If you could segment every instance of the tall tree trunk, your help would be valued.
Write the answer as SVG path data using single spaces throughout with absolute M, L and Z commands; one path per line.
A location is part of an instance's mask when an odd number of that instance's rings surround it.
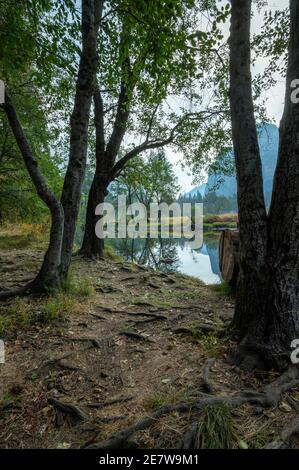
M 261 344 L 266 344 L 265 351 L 266 358 L 272 366 L 281 369 L 286 365 L 290 357 L 290 345 L 293 340 L 299 338 L 299 105 L 291 101 L 291 82 L 299 77 L 299 3 L 295 0 L 291 0 L 290 5 L 291 19 L 285 103 L 284 113 L 280 125 L 280 138 L 278 160 L 274 181 L 273 192 L 269 215 L 269 244 L 268 248 L 269 256 L 268 264 L 271 274 L 271 278 L 264 316 L 264 335 L 261 339 Z
M 95 127 L 96 131 L 96 169 L 91 187 L 89 193 L 86 216 L 85 232 L 82 245 L 80 250 L 80 254 L 91 258 L 103 257 L 104 240 L 96 237 L 95 230 L 96 224 L 99 219 L 95 214 L 95 209 L 97 205 L 104 202 L 105 197 L 108 193 L 107 189 L 110 182 L 113 169 L 117 156 L 125 134 L 130 111 L 129 110 L 130 98 L 128 86 L 125 77 L 121 82 L 116 115 L 111 135 L 106 147 L 105 139 L 104 124 L 104 110 L 102 97 L 98 86 L 96 86 L 94 97 Z M 131 74 L 131 69 L 129 57 L 124 57 L 122 66 L 124 74 L 129 78 Z M 134 86 L 134 80 L 132 80 L 131 87 Z
M 267 220 L 263 199 L 261 169 L 258 151 L 251 95 L 250 58 L 250 16 L 251 0 L 232 0 L 231 36 L 230 40 L 231 56 L 231 87 L 230 92 L 234 148 L 237 168 L 239 217 L 240 223 L 240 278 L 238 284 L 234 324 L 238 331 L 240 340 L 238 351 L 239 359 L 250 358 L 248 365 L 255 365 L 256 359 L 261 358 L 265 366 L 281 370 L 290 363 L 291 342 L 299 337 L 299 287 L 298 283 L 299 271 L 299 105 L 291 101 L 291 81 L 299 77 L 299 3 L 295 0 L 291 0 L 291 21 L 285 107 L 280 129 L 280 140 L 278 160 L 274 181 L 273 193 L 269 215 Z
M 232 123 L 232 132 L 237 175 L 240 240 L 240 273 L 237 287 L 236 306 L 234 324 L 241 337 L 246 332 L 249 324 L 257 318 L 262 307 L 264 292 L 267 280 L 266 258 L 267 250 L 267 218 L 263 192 L 262 170 L 254 111 L 251 84 L 250 59 L 250 28 L 251 0 L 232 0 L 230 47 L 230 99 Z
M 62 242 L 64 217 L 62 205 L 47 185 L 46 181 L 40 170 L 37 162 L 23 130 L 13 105 L 7 94 L 4 107 L 9 123 L 29 174 L 40 198 L 47 206 L 51 213 L 52 221 L 49 245 L 45 255 L 42 267 L 35 280 L 27 286 L 24 287 L 32 291 L 45 291 L 58 285 L 60 276 L 61 248 Z
M 61 269 L 62 275 L 66 276 L 70 265 L 77 218 L 79 210 L 82 185 L 85 173 L 87 153 L 88 131 L 91 104 L 94 91 L 97 66 L 97 34 L 100 22 L 104 0 L 82 0 L 82 41 L 83 45 L 78 74 L 74 107 L 70 123 L 71 129 L 69 162 L 65 178 L 61 201 L 64 209 L 65 218 L 61 262 Z
M 94 96 L 94 121 L 96 133 L 96 168 L 92 183 L 89 192 L 86 213 L 86 218 L 84 234 L 82 245 L 79 253 L 86 257 L 94 259 L 103 257 L 104 245 L 104 240 L 97 237 L 95 231 L 96 224 L 99 218 L 95 213 L 95 210 L 98 204 L 104 203 L 105 198 L 108 193 L 108 189 L 109 180 L 108 176 L 109 172 L 109 166 L 107 156 L 105 150 L 104 123 L 104 110 L 102 97 L 98 86 L 96 85 Z

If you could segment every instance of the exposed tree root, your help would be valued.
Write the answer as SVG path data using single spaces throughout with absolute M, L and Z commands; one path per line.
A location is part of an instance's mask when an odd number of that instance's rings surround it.
M 32 283 L 30 282 L 24 286 L 9 290 L 6 290 L 0 291 L 0 301 L 4 300 L 3 301 L 13 297 L 29 295 L 31 293 L 31 289 Z
M 208 358 L 206 362 L 203 367 L 202 373 L 203 387 L 206 392 L 210 394 L 212 394 L 214 393 L 214 389 L 209 380 L 210 369 L 212 368 L 215 363 L 216 359 L 214 358 Z
M 158 315 L 154 315 L 146 319 L 141 320 L 133 321 L 135 325 L 137 325 L 149 323 L 159 321 L 167 320 L 167 317 Z
M 289 397 L 291 396 L 287 397 L 287 400 L 293 409 L 299 414 L 299 402 L 295 400 L 291 397 Z
M 124 420 L 128 418 L 128 416 L 126 415 L 119 415 L 121 416 L 99 417 L 98 420 L 99 421 L 103 423 L 109 423 L 121 420 Z
M 299 415 L 297 415 L 282 431 L 279 437 L 275 440 L 270 443 L 266 446 L 265 445 L 265 449 L 279 449 L 288 448 L 291 439 L 295 434 L 299 434 Z
M 156 314 L 153 312 L 142 312 L 128 311 L 110 308 L 111 307 L 99 307 L 103 310 L 110 313 L 118 314 L 118 313 L 136 317 L 137 316 L 143 316 L 151 318 L 156 317 L 157 319 L 166 320 L 168 319 L 168 317 L 164 315 L 160 314 Z M 96 316 L 96 314 L 92 314 L 95 316 Z
M 134 339 L 139 340 L 140 340 L 148 342 L 154 342 L 145 336 L 141 335 L 141 334 L 129 331 L 123 331 L 118 334 L 124 336 Z
M 94 317 L 98 319 L 98 320 L 102 320 L 107 321 L 107 318 L 106 318 L 102 316 L 91 312 L 90 314 Z
M 53 398 L 48 398 L 48 403 L 52 405 L 55 408 L 64 413 L 66 413 L 77 419 L 81 421 L 85 421 L 89 419 L 89 416 L 78 407 L 75 405 L 70 404 L 59 401 Z
M 136 397 L 134 396 L 125 396 L 117 398 L 116 398 L 106 401 L 102 403 L 90 403 L 86 405 L 91 408 L 95 408 L 99 409 L 113 405 L 118 403 L 122 403 L 133 400 Z
M 299 384 L 299 370 L 297 366 L 292 366 L 276 380 L 265 387 L 262 393 L 254 390 L 250 390 L 244 391 L 235 396 L 207 397 L 202 398 L 193 402 L 170 405 L 166 405 L 157 409 L 150 415 L 130 426 L 116 433 L 109 439 L 96 443 L 91 444 L 86 448 L 103 449 L 108 449 L 121 448 L 125 446 L 132 435 L 137 432 L 148 428 L 162 416 L 175 412 L 199 412 L 208 406 L 225 404 L 230 407 L 235 408 L 247 404 L 258 405 L 262 407 L 274 407 L 278 405 L 282 394 L 290 390 Z
M 198 422 L 193 422 L 187 431 L 184 435 L 182 439 L 179 443 L 177 447 L 179 449 L 193 449 L 198 427 Z
M 155 318 L 161 320 L 168 320 L 168 317 L 164 315 L 152 313 L 146 312 L 125 312 L 127 315 L 132 316 L 143 316 L 148 317 L 151 319 Z
M 202 323 L 200 323 L 195 325 L 194 329 L 185 327 L 180 327 L 173 330 L 174 333 L 179 334 L 184 334 L 193 336 L 194 332 L 194 330 L 200 331 L 205 334 L 212 333 L 218 334 L 218 335 L 223 332 L 223 330 L 214 325 L 210 324 Z
M 85 352 L 89 347 L 85 348 L 81 348 L 80 350 L 76 350 L 66 353 L 61 356 L 56 358 L 52 358 L 46 361 L 37 368 L 32 370 L 29 374 L 35 373 L 39 375 L 46 375 L 52 370 L 58 369 L 76 370 L 80 370 L 80 368 L 76 366 L 66 363 L 65 360 L 73 355 L 78 353 L 81 352 Z M 88 341 L 92 341 L 89 338 Z

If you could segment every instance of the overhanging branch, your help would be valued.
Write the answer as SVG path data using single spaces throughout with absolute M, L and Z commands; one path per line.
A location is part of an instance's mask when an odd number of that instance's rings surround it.
M 171 130 L 168 137 L 164 139 L 149 140 L 150 130 L 147 132 L 147 136 L 144 142 L 131 150 L 126 155 L 116 162 L 112 170 L 111 175 L 111 180 L 117 177 L 121 172 L 127 163 L 133 158 L 139 154 L 145 151 L 160 148 L 173 143 L 175 139 L 176 133 L 179 129 L 186 121 L 191 120 L 198 120 L 220 114 L 225 114 L 228 110 L 217 110 L 215 111 L 203 111 L 196 113 L 189 113 L 183 116 L 178 122 Z

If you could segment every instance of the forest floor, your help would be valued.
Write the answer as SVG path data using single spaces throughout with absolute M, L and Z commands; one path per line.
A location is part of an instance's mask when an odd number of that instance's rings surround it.
M 229 335 L 229 323 L 233 314 L 233 299 L 193 278 L 177 274 L 164 274 L 136 265 L 120 261 L 107 260 L 91 262 L 74 257 L 72 268 L 72 280 L 62 292 L 56 292 L 50 297 L 13 299 L 0 304 L 0 336 L 5 342 L 5 363 L 0 365 L 0 448 L 81 448 L 109 438 L 118 431 L 136 423 L 164 405 L 186 403 L 208 396 L 208 392 L 216 396 L 234 395 L 245 389 L 261 390 L 277 376 L 273 373 L 249 372 L 241 370 L 227 361 L 228 352 L 234 344 Z M 277 407 L 265 409 L 254 405 L 245 404 L 234 409 L 222 405 L 209 407 L 197 412 L 196 417 L 191 409 L 186 412 L 173 411 L 151 421 L 151 426 L 130 435 L 130 445 L 145 448 L 175 448 L 196 418 L 200 431 L 194 447 L 222 447 L 261 448 L 278 436 L 283 428 L 296 414 L 292 405 L 299 400 L 299 388 L 284 395 Z M 0 266 L 1 288 L 7 288 L 22 284 L 32 278 L 40 265 L 43 252 L 26 247 L 0 251 Z M 210 361 L 209 383 L 202 377 L 208 358 L 216 358 Z M 298 441 L 293 441 L 292 445 L 298 448 Z

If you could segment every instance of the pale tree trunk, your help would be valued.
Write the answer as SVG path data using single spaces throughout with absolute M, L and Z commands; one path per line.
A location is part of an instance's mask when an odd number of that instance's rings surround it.
M 238 333 L 240 342 L 236 358 L 245 365 L 250 366 L 262 365 L 269 368 L 282 369 L 290 363 L 291 342 L 299 336 L 299 290 L 298 286 L 299 264 L 299 114 L 298 104 L 291 103 L 291 81 L 299 76 L 299 6 L 297 1 L 291 1 L 291 24 L 285 108 L 280 128 L 280 140 L 278 160 L 274 182 L 273 195 L 268 219 L 263 198 L 262 175 L 256 135 L 256 125 L 253 112 L 251 93 L 250 60 L 250 22 L 251 0 L 232 0 L 232 10 L 230 46 L 231 61 L 230 70 L 231 82 L 230 93 L 234 150 L 236 159 L 240 232 L 240 277 L 238 282 L 234 325 Z
M 97 67 L 97 35 L 101 19 L 104 0 L 82 0 L 82 40 L 83 44 L 76 87 L 76 91 L 74 107 L 70 123 L 71 128 L 69 161 L 67 170 L 61 199 L 65 214 L 64 231 L 62 248 L 61 271 L 63 276 L 67 275 L 71 260 L 73 244 L 80 203 L 81 191 L 85 173 L 87 155 L 88 133 L 89 120 L 91 104 L 94 91 Z
M 48 186 L 46 181 L 40 170 L 37 162 L 23 130 L 13 105 L 8 95 L 6 95 L 6 100 L 3 106 L 13 133 L 27 169 L 38 195 L 47 206 L 51 213 L 52 220 L 49 245 L 40 271 L 35 280 L 22 289 L 31 292 L 43 292 L 58 286 L 60 281 L 60 274 L 61 250 L 64 218 L 62 205 Z M 5 295 L 5 292 L 0 294 Z M 7 295 L 11 294 L 8 291 Z

